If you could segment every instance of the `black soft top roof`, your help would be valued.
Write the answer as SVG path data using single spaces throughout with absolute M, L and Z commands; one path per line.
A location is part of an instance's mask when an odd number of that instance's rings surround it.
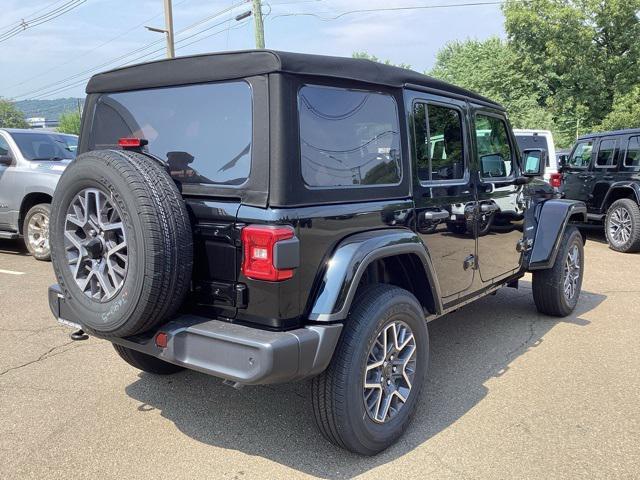
M 480 95 L 413 71 L 362 59 L 293 53 L 268 50 L 248 50 L 242 51 L 205 54 L 175 58 L 129 66 L 94 75 L 87 84 L 86 93 L 102 93 L 235 79 L 251 76 L 278 72 L 305 75 L 346 79 L 399 88 L 409 84 L 462 96 L 483 102 L 502 109 L 500 105 Z

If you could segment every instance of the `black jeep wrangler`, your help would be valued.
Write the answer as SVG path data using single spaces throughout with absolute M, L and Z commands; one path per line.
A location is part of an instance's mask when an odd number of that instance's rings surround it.
M 521 158 L 504 109 L 488 99 L 411 71 L 362 60 L 265 51 L 246 51 L 188 57 L 127 67 L 94 76 L 89 82 L 78 157 L 62 176 L 53 200 L 51 225 L 52 257 L 58 284 L 49 289 L 50 308 L 58 320 L 112 342 L 121 357 L 136 368 L 165 375 L 185 367 L 222 378 L 234 385 L 280 383 L 312 377 L 313 412 L 321 433 L 336 445 L 370 456 L 391 445 L 407 427 L 426 380 L 429 351 L 427 322 L 506 286 L 514 287 L 525 272 L 533 272 L 533 296 L 540 312 L 561 317 L 571 313 L 579 298 L 583 272 L 583 238 L 573 223 L 586 221 L 584 203 L 558 199 L 540 179 L 545 165 L 544 150 L 525 151 Z M 447 228 L 453 215 L 466 215 L 465 229 Z M 491 231 L 479 236 L 478 226 L 491 213 Z
M 588 211 L 587 215 L 589 222 L 604 224 L 606 238 L 611 249 L 622 252 L 640 252 L 640 129 L 634 129 L 586 135 L 578 139 L 569 156 L 561 159 L 562 193 L 565 198 L 581 200 L 586 203 Z

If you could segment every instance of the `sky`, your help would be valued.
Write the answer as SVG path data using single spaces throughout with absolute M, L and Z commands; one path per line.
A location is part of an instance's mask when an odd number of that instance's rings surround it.
M 163 0 L 86 0 L 76 8 L 46 23 L 27 29 L 15 36 L 3 41 L 2 33 L 13 27 L 24 18 L 28 20 L 66 4 L 70 0 L 0 0 L 0 97 L 12 99 L 82 97 L 87 79 L 93 74 L 129 63 L 139 63 L 165 56 L 164 34 L 147 31 L 143 25 L 164 27 Z M 364 51 L 395 63 L 404 63 L 421 72 L 432 68 L 438 51 L 449 41 L 504 36 L 503 17 L 499 5 L 451 6 L 463 3 L 486 2 L 490 0 L 263 0 L 266 47 L 281 50 L 343 56 L 348 56 L 357 51 Z M 235 21 L 237 15 L 250 9 L 251 5 L 240 0 L 173 0 L 177 56 L 210 52 L 254 48 L 253 18 Z M 348 11 L 377 8 L 399 8 L 393 11 L 362 12 L 338 16 Z M 449 8 L 405 9 L 409 7 L 445 5 Z

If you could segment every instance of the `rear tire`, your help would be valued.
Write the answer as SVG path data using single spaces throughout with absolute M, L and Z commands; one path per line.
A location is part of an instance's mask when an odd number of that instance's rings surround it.
M 632 253 L 640 251 L 640 208 L 634 200 L 624 198 L 614 202 L 608 210 L 605 219 L 605 233 L 609 247 L 613 250 L 624 253 Z
M 26 247 L 30 253 L 36 260 L 45 261 L 49 261 L 51 257 L 49 237 L 49 226 L 51 210 L 50 204 L 42 203 L 34 206 L 27 212 L 23 224 L 23 236 Z
M 398 287 L 387 285 L 374 285 L 358 296 L 354 302 L 332 360 L 327 370 L 312 380 L 312 402 L 315 421 L 322 435 L 333 444 L 362 455 L 373 455 L 389 447 L 403 434 L 415 412 L 424 382 L 428 365 L 429 349 L 427 326 L 422 307 L 411 293 Z M 405 345 L 397 350 L 394 345 Z M 404 403 L 398 395 L 404 396 Z
M 534 271 L 532 286 L 534 299 L 537 309 L 541 313 L 552 316 L 565 317 L 572 313 L 577 304 L 581 289 L 584 271 L 584 250 L 582 237 L 578 229 L 574 226 L 567 226 L 554 265 L 551 269 Z
M 170 375 L 184 370 L 183 367 L 166 362 L 157 358 L 117 344 L 113 344 L 113 347 L 121 358 L 130 365 L 138 369 L 152 374 L 163 375 Z

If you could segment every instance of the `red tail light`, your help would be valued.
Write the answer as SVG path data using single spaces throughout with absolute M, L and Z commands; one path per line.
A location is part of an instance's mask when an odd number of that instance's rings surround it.
M 561 187 L 562 183 L 562 174 L 560 173 L 552 173 L 550 176 L 550 185 L 557 188 Z
M 146 139 L 134 138 L 136 137 L 126 138 L 127 137 L 118 139 L 118 145 L 124 149 L 131 148 L 140 148 L 149 143 Z
M 241 234 L 241 238 L 244 251 L 244 255 L 242 267 L 242 271 L 245 276 L 252 279 L 274 281 L 282 281 L 293 277 L 293 269 L 278 269 L 274 264 L 274 250 L 277 242 L 290 239 L 294 237 L 294 233 L 292 229 L 287 227 L 275 227 L 251 225 L 243 228 Z

